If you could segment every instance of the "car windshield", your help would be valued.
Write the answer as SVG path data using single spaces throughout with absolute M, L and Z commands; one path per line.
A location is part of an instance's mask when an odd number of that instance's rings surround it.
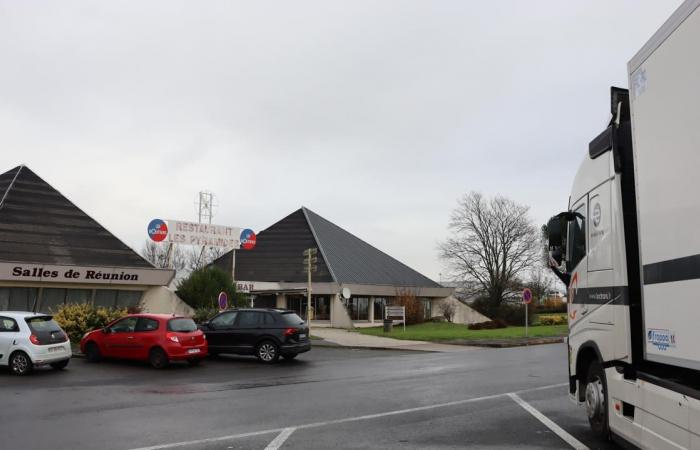
M 193 320 L 188 318 L 178 318 L 169 320 L 167 329 L 170 331 L 177 332 L 192 332 L 197 330 L 197 326 Z
M 282 313 L 281 315 L 285 324 L 297 326 L 298 325 L 304 325 L 304 321 L 295 313 L 291 312 L 287 313 Z
M 51 316 L 39 316 L 25 319 L 30 328 L 34 332 L 53 332 L 61 330 L 60 326 L 53 320 Z

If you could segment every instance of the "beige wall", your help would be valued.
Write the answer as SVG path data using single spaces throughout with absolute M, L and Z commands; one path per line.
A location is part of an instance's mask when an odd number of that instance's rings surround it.
M 342 302 L 340 295 L 336 293 L 336 295 L 331 296 L 331 326 L 337 328 L 353 328 L 353 323 L 349 315 L 345 306 Z
M 174 314 L 188 316 L 194 315 L 194 309 L 188 305 L 177 296 L 175 292 L 163 286 L 151 287 L 144 292 L 141 302 L 141 306 L 144 312 L 160 314 Z
M 432 308 L 432 317 L 441 317 L 440 305 L 446 302 L 453 302 L 457 308 L 453 319 L 453 323 L 464 324 L 468 324 L 485 322 L 491 320 L 485 316 L 451 296 L 441 299 L 437 299 L 433 301 Z

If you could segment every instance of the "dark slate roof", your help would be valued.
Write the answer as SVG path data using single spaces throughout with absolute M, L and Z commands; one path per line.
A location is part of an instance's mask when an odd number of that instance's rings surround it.
M 19 166 L 0 175 L 0 261 L 5 261 L 47 264 L 91 266 L 147 268 L 154 268 L 151 264 L 109 232 L 26 166 Z
M 240 250 L 236 252 L 236 279 L 246 281 L 284 281 L 299 282 L 306 281 L 302 262 L 304 249 L 314 247 L 319 248 L 318 263 L 318 270 L 313 277 L 314 282 L 334 281 L 338 283 L 376 285 L 423 287 L 441 287 L 440 285 L 322 217 L 307 208 L 303 207 L 258 234 L 256 248 L 250 251 Z M 231 255 L 229 252 L 214 263 L 225 269 L 231 271 Z
M 304 214 L 301 208 L 258 234 L 256 246 L 253 250 L 237 250 L 236 255 L 236 280 L 246 281 L 295 282 L 307 281 L 307 277 L 303 269 L 303 250 L 317 246 L 315 239 Z M 313 275 L 314 282 L 332 282 L 333 279 L 325 262 L 319 256 L 317 264 L 317 271 Z M 212 263 L 231 273 L 232 256 L 229 252 Z

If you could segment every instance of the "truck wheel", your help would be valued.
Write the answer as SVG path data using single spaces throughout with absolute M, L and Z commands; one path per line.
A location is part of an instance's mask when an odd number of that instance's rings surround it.
M 586 382 L 585 391 L 585 403 L 590 426 L 593 432 L 600 437 L 607 440 L 610 436 L 608 417 L 608 405 L 607 384 L 604 372 L 599 362 L 596 360 L 589 365 Z

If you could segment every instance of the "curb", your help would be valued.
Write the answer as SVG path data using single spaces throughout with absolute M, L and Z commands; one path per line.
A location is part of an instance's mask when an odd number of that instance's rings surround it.
M 480 347 L 501 348 L 521 347 L 526 346 L 542 345 L 559 343 L 563 343 L 565 339 L 564 335 L 559 337 L 533 338 L 513 340 L 458 340 L 440 341 L 440 343 L 455 345 L 459 345 Z

